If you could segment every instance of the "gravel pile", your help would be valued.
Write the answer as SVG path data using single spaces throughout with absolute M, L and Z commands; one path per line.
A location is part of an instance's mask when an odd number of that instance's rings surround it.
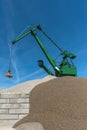
M 37 85 L 41 83 L 43 83 L 55 78 L 57 77 L 53 76 L 48 76 L 46 77 L 41 79 L 33 80 L 28 81 L 20 84 L 12 87 L 10 88 L 4 89 L 0 89 L 0 93 L 28 93 Z
M 43 125 L 44 130 L 87 130 L 87 79 L 83 78 L 70 77 L 66 76 L 67 77 L 60 77 L 56 78 L 44 83 L 42 83 L 38 85 L 33 89 L 32 90 L 30 94 L 30 111 L 29 115 L 24 118 L 15 124 L 14 127 L 18 130 L 22 130 L 20 129 L 19 129 L 23 123 L 37 122 Z

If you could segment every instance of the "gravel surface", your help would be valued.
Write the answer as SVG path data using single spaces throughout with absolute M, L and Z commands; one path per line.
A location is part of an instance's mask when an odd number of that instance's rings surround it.
M 0 127 L 0 130 L 17 130 L 14 128 L 12 128 L 9 126 L 4 127 L 6 126 L 2 127 Z
M 24 118 L 18 122 L 14 125 L 14 128 L 17 128 L 24 123 L 34 122 L 38 122 L 43 125 L 44 130 L 87 130 L 87 79 L 83 78 L 72 77 L 65 76 L 67 77 L 60 77 L 56 78 L 44 83 L 38 85 L 31 91 L 30 96 L 30 111 L 29 115 Z M 20 130 L 22 129 L 17 129 Z
M 0 93 L 28 93 L 37 85 L 41 83 L 46 82 L 57 77 L 53 76 L 48 76 L 46 77 L 41 79 L 31 80 L 17 85 L 10 88 L 4 89 L 0 89 Z
M 25 123 L 17 127 L 16 130 L 44 130 L 42 125 L 39 123 L 35 122 L 31 122 L 29 123 Z

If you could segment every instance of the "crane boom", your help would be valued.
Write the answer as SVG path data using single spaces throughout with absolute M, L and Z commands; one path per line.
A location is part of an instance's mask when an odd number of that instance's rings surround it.
M 16 43 L 28 35 L 32 33 L 31 32 L 30 30 L 28 31 L 24 33 L 23 33 L 16 38 L 17 39 L 12 40 L 12 44 L 15 44 Z M 32 30 L 33 29 L 34 32 L 36 30 L 38 25 L 36 26 L 30 29 Z
M 76 76 L 77 74 L 76 68 L 73 63 L 72 60 L 73 59 L 76 57 L 75 55 L 67 51 L 63 51 L 48 35 L 44 32 L 40 26 L 41 25 L 37 25 L 33 27 L 28 30 L 27 32 L 23 33 L 17 37 L 17 38 L 12 41 L 12 44 L 15 44 L 16 43 L 28 35 L 31 34 L 37 42 L 39 46 L 45 55 L 52 67 L 53 67 L 55 74 L 54 74 L 44 65 L 42 60 L 40 60 L 38 61 L 38 65 L 45 70 L 48 74 L 53 75 L 60 76 L 69 75 Z M 56 64 L 56 63 L 49 54 L 48 52 L 39 38 L 36 32 L 37 29 L 41 31 L 56 47 L 61 51 L 61 56 L 62 54 L 63 58 L 59 66 L 59 68 Z M 67 60 L 70 59 L 71 63 Z
M 31 33 L 34 37 L 38 43 L 40 47 L 44 53 L 48 60 L 52 66 L 54 68 L 55 68 L 56 71 L 60 72 L 60 71 L 56 64 L 48 53 L 47 51 L 38 37 L 36 33 L 32 30 L 31 29 Z

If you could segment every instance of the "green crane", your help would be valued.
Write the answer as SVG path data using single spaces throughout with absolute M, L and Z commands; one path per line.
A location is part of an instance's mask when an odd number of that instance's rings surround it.
M 26 32 L 25 32 L 20 35 L 15 39 L 12 41 L 12 44 L 18 43 L 17 42 L 25 37 L 30 34 L 33 36 L 43 52 L 51 65 L 53 67 L 54 73 L 45 66 L 43 60 L 38 60 L 38 63 L 39 67 L 43 68 L 49 75 L 60 76 L 76 76 L 77 74 L 76 66 L 75 66 L 72 61 L 75 57 L 76 59 L 76 55 L 73 54 L 65 50 L 64 52 L 50 37 L 42 30 L 42 29 L 40 25 L 35 25 L 37 26 L 32 27 Z M 55 46 L 59 49 L 61 53 L 60 53 L 62 57 L 62 61 L 61 62 L 58 67 L 54 59 L 51 58 L 53 57 L 51 57 L 41 41 L 38 36 L 36 32 L 36 30 L 38 30 L 44 34 Z

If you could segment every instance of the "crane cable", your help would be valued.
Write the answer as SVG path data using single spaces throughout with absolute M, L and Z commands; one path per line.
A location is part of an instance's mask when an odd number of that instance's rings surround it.
M 13 50 L 12 46 L 13 48 L 12 43 L 10 47 L 10 51 L 9 62 L 9 69 L 8 70 L 12 69 L 11 68 L 12 58 L 12 48 Z

